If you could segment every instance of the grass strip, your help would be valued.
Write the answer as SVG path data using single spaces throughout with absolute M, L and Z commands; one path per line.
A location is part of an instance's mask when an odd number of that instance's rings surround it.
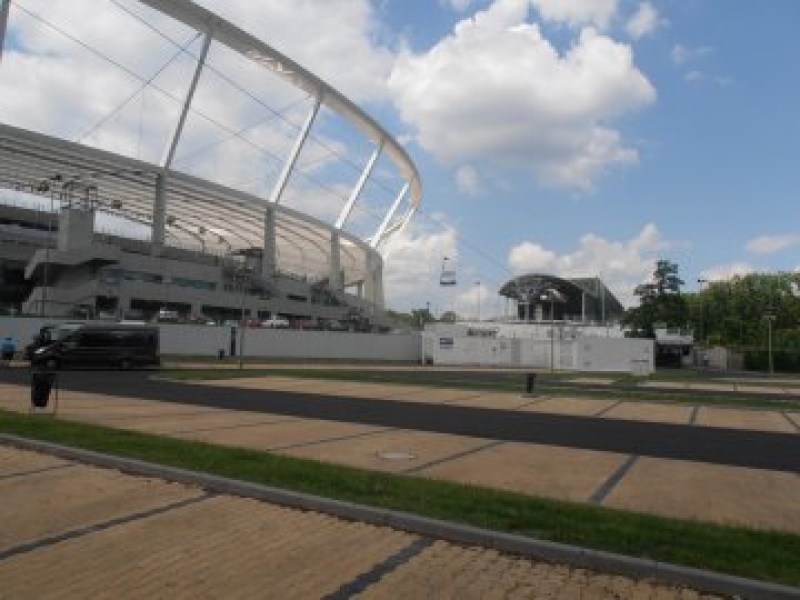
M 339 369 L 270 368 L 222 369 L 187 368 L 183 369 L 163 369 L 160 377 L 185 381 L 261 377 L 289 377 L 307 379 L 415 385 L 424 387 L 488 391 L 523 392 L 523 374 L 501 377 L 494 380 L 482 381 L 443 377 L 446 373 L 439 372 L 428 375 L 421 373 L 406 374 L 401 371 L 394 373 Z M 545 392 L 549 395 L 587 398 L 624 400 L 634 402 L 666 402 L 676 404 L 794 410 L 800 409 L 800 401 L 792 399 L 753 398 L 708 394 L 693 396 L 690 391 L 685 393 L 654 388 L 618 389 L 587 388 L 563 383 L 558 377 L 552 378 L 548 376 L 537 380 L 536 389 L 538 393 Z
M 402 511 L 485 528 L 689 566 L 800 587 L 800 535 L 708 524 L 533 497 L 522 494 L 423 478 L 389 474 L 250 450 L 230 448 L 38 416 L 32 416 L 0 410 L 0 432 L 131 458 L 368 505 Z

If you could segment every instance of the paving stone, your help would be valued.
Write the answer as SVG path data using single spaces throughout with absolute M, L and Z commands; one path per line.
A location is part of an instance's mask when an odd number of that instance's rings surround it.
M 779 411 L 734 409 L 711 407 L 701 407 L 697 414 L 696 425 L 741 429 L 793 433 L 797 431 L 782 415 Z
M 516 491 L 534 495 L 581 501 L 585 501 L 612 475 L 628 456 L 614 453 L 523 443 L 504 443 L 461 458 L 436 465 L 420 471 L 421 475 Z
M 452 435 L 402 430 L 387 430 L 371 435 L 367 435 L 355 438 L 321 443 L 288 449 L 281 452 L 289 455 L 390 472 L 401 472 L 477 449 L 489 443 L 489 440 Z
M 800 478 L 797 474 L 729 466 L 641 457 L 604 501 L 605 506 L 648 512 L 672 517 L 696 519 L 712 522 L 788 531 L 800 533 Z
M 693 407 L 683 405 L 636 402 L 623 402 L 604 413 L 602 417 L 640 421 L 685 424 L 690 421 Z
M 525 411 L 572 415 L 587 416 L 594 415 L 611 407 L 617 402 L 616 400 L 596 399 L 568 398 L 566 397 L 552 397 L 525 407 L 521 409 Z

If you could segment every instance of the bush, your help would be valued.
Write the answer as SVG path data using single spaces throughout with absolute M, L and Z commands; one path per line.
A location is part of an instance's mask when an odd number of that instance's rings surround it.
M 773 367 L 775 372 L 794 373 L 800 373 L 800 352 L 793 350 L 788 350 L 780 349 L 778 350 L 773 350 Z M 744 355 L 744 369 L 769 372 L 769 351 L 765 349 L 751 350 L 746 351 Z

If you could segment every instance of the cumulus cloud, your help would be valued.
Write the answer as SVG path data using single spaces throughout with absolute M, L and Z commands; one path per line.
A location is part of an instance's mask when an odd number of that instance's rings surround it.
M 464 165 L 457 170 L 456 175 L 456 183 L 459 191 L 468 196 L 475 196 L 480 190 L 480 178 L 475 168 L 470 165 Z
M 618 0 L 531 0 L 531 4 L 536 8 L 545 21 L 566 24 L 573 27 L 578 27 L 586 25 L 591 25 L 601 28 L 607 27 L 617 11 Z
M 631 17 L 626 25 L 626 30 L 632 38 L 637 39 L 653 32 L 659 26 L 659 15 L 657 11 L 650 2 L 642 2 L 639 6 L 635 14 Z
M 111 3 L 87 0 L 53 3 L 46 0 L 30 0 L 23 6 L 12 6 L 9 41 L 0 75 L 0 90 L 14 89 L 20 93 L 0 93 L 0 116 L 5 122 L 72 138 L 110 112 L 142 85 L 140 78 L 151 78 L 178 49 L 161 34 L 182 45 L 192 38 L 193 31 L 134 2 Z M 378 26 L 368 0 L 320 3 L 313 0 L 300 0 L 290 3 L 254 3 L 243 0 L 201 0 L 197 3 L 215 12 L 275 47 L 359 102 L 386 101 L 386 81 L 395 57 L 392 51 L 376 42 Z M 193 58 L 182 56 L 153 83 L 173 96 L 172 100 L 150 89 L 146 111 L 155 131 L 169 132 L 193 66 Z M 210 62 L 235 79 L 240 76 L 257 95 L 264 91 L 259 82 L 269 79 L 240 57 L 236 66 L 218 43 L 211 50 Z M 241 104 L 229 93 L 206 96 L 205 103 L 224 103 L 227 113 L 236 113 Z M 118 127 L 138 128 L 137 120 L 130 116 Z M 199 51 L 199 39 L 188 48 L 195 56 Z M 215 77 L 206 72 L 201 82 L 207 85 Z M 141 16 L 157 33 L 129 13 Z M 72 36 L 58 34 L 48 23 Z M 94 51 L 81 48 L 76 38 Z M 342 70 L 341 64 L 353 66 Z M 138 116 L 138 109 L 129 112 Z
M 472 0 L 440 0 L 441 4 L 449 7 L 454 10 L 458 12 L 463 12 L 467 10 L 472 4 Z
M 249 0 L 199 0 L 198 3 L 225 17 L 276 48 L 356 100 L 365 101 L 385 98 L 386 91 L 384 82 L 390 71 L 394 56 L 391 51 L 374 42 L 380 27 L 369 0 L 349 0 L 345 2 L 320 2 L 316 0 L 295 0 L 291 2 L 253 2 Z M 352 68 L 341 68 L 349 64 Z
M 783 234 L 785 235 L 759 236 L 748 241 L 745 246 L 748 251 L 757 254 L 772 254 L 797 245 L 800 243 L 800 235 L 794 234 Z
M 450 268 L 454 268 L 458 263 L 457 240 L 457 230 L 442 219 L 437 219 L 444 227 L 436 227 L 434 231 L 418 219 L 398 235 L 393 236 L 382 249 L 384 260 L 384 282 L 385 296 L 393 301 L 391 308 L 405 310 L 424 307 L 424 301 L 440 307 L 447 307 L 453 303 L 447 288 L 442 288 L 439 284 L 442 263 L 447 256 Z
M 399 56 L 388 83 L 403 119 L 416 129 L 418 143 L 445 164 L 482 163 L 491 166 L 530 170 L 542 184 L 589 189 L 597 177 L 611 166 L 635 163 L 639 159 L 637 151 L 625 145 L 619 132 L 607 124 L 613 119 L 653 103 L 656 90 L 635 66 L 631 48 L 589 28 L 582 30 L 571 48 L 562 55 L 543 35 L 538 25 L 527 21 L 529 7 L 525 1 L 498 0 L 486 10 L 458 23 L 453 32 L 425 53 L 404 52 Z
M 678 44 L 673 47 L 671 54 L 672 60 L 678 65 L 682 65 L 688 62 L 696 60 L 705 56 L 711 53 L 712 49 L 708 47 L 697 47 L 693 48 Z
M 516 274 L 539 272 L 551 274 L 561 277 L 600 277 L 615 293 L 623 304 L 629 305 L 633 303 L 633 289 L 648 277 L 661 253 L 674 245 L 663 238 L 655 224 L 649 223 L 632 239 L 624 241 L 609 240 L 595 234 L 586 234 L 580 239 L 577 249 L 561 255 L 532 241 L 526 241 L 511 249 L 508 256 L 509 267 Z
M 736 276 L 744 276 L 759 270 L 749 263 L 739 262 L 735 262 L 712 267 L 701 271 L 699 278 L 709 281 L 724 281 L 729 280 Z

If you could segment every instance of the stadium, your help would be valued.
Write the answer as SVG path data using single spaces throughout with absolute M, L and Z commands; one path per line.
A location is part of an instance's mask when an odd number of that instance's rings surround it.
M 185 320 L 265 319 L 278 317 L 322 327 L 345 323 L 374 332 L 390 326 L 384 311 L 382 246 L 405 227 L 421 203 L 422 189 L 416 166 L 399 142 L 355 103 L 287 56 L 210 11 L 185 0 L 141 0 L 126 7 L 114 2 L 108 10 L 124 9 L 135 26 L 147 25 L 177 59 L 165 60 L 158 79 L 137 74 L 115 108 L 95 117 L 102 124 L 81 135 L 56 135 L 0 120 L 0 306 L 12 314 L 150 319 L 162 314 Z M 249 101 L 265 116 L 253 126 L 209 113 L 223 86 Z M 2 19 L 11 33 L 18 26 L 64 31 L 65 25 L 13 2 L 4 2 Z M 138 139 L 108 143 L 112 133 L 122 130 L 126 110 L 139 103 Z M 158 145 L 140 136 L 149 115 L 158 115 Z M 7 35 L 3 59 L 7 65 L 17 51 Z M 164 31 L 178 32 L 192 41 L 182 46 Z M 75 75 L 91 86 L 95 68 Z M 121 61 L 109 56 L 105 67 L 113 72 Z M 92 48 L 92 39 L 82 39 L 81 45 Z M 161 146 L 150 153 L 141 150 L 149 146 Z M 162 80 L 171 73 L 170 87 Z

